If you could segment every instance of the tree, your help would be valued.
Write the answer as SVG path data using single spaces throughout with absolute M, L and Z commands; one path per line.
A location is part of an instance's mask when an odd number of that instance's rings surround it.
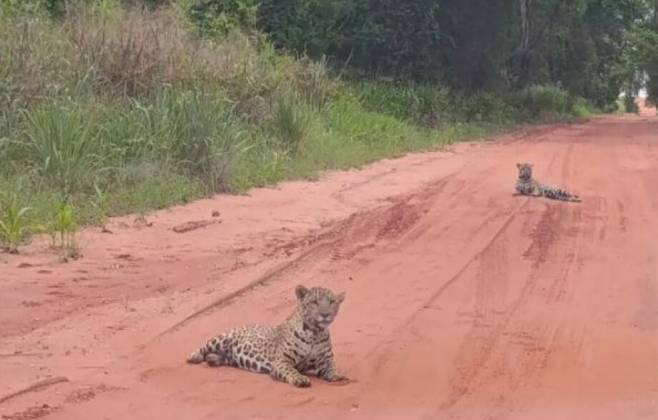
M 603 108 L 615 102 L 619 92 L 626 84 L 633 64 L 639 65 L 641 56 L 643 69 L 658 85 L 658 66 L 649 58 L 658 56 L 649 52 L 653 40 L 646 34 L 635 34 L 640 26 L 655 33 L 658 25 L 658 0 L 197 0 L 214 14 L 221 16 L 235 16 L 238 4 L 248 3 L 257 8 L 256 27 L 267 33 L 276 47 L 317 57 L 326 56 L 341 69 L 347 66 L 355 73 L 434 82 L 469 91 L 519 89 L 539 84 L 559 85 L 571 92 L 591 100 Z M 634 58 L 627 50 L 633 37 L 641 40 L 643 53 Z M 652 25 L 646 25 L 646 8 L 650 1 Z

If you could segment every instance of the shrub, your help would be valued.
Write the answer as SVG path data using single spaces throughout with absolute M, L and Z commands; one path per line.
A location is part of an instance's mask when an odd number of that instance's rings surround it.
M 633 95 L 626 94 L 623 99 L 624 108 L 627 113 L 633 113 L 638 114 L 639 112 L 639 107 L 637 103 L 637 98 Z
M 293 93 L 289 93 L 278 99 L 274 109 L 272 124 L 276 139 L 277 139 L 281 148 L 285 151 L 294 154 L 298 153 L 308 140 L 310 135 L 313 121 L 311 112 L 305 104 Z
M 203 34 L 213 36 L 218 36 L 225 35 L 237 29 L 246 30 L 255 30 L 258 5 L 258 0 L 198 0 L 190 9 L 190 15 L 193 21 L 200 29 Z
M 487 122 L 497 124 L 503 124 L 521 119 L 516 116 L 517 111 L 512 103 L 508 103 L 504 95 L 485 92 L 455 95 L 455 108 L 457 112 L 458 121 L 474 121 L 480 123 Z
M 230 185 L 230 174 L 231 166 L 237 155 L 244 153 L 247 147 L 245 136 L 238 118 L 224 102 L 215 98 L 211 98 L 199 93 L 187 93 L 180 95 L 165 95 L 160 104 L 167 117 L 166 126 L 169 137 L 167 156 L 173 157 L 175 164 L 191 175 L 197 177 L 213 192 L 228 190 Z
M 83 117 L 77 109 L 68 109 L 56 104 L 44 106 L 27 114 L 28 126 L 26 147 L 30 161 L 39 171 L 42 176 L 65 193 L 70 193 L 89 183 L 93 178 L 95 170 L 99 170 L 100 158 L 100 145 L 97 134 L 92 127 L 93 122 Z
M 449 91 L 439 86 L 409 83 L 401 84 L 377 81 L 363 81 L 354 85 L 360 101 L 366 109 L 387 114 L 402 119 L 408 120 L 429 127 L 437 127 L 451 119 L 452 107 Z
M 586 118 L 590 117 L 598 112 L 588 101 L 583 98 L 575 98 L 572 104 L 570 114 L 577 118 Z
M 567 92 L 557 87 L 551 86 L 541 86 L 537 85 L 526 89 L 520 93 L 520 108 L 526 110 L 532 118 L 541 116 L 541 113 L 554 112 L 560 115 L 564 115 L 568 113 L 570 106 L 570 98 Z
M 116 15 L 108 17 L 98 13 L 96 9 L 82 9 L 68 19 L 67 29 L 71 42 L 71 59 L 78 70 L 86 73 L 88 79 L 97 88 L 103 88 L 112 94 L 135 96 L 153 92 L 163 85 L 183 83 L 195 78 L 208 79 L 216 68 L 205 44 L 201 41 L 192 39 L 180 19 L 171 10 L 153 11 L 155 12 L 133 10 L 129 12 L 118 9 Z

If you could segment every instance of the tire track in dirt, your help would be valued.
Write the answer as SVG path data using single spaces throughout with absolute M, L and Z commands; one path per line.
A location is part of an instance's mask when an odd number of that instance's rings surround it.
M 333 260 L 355 257 L 359 252 L 374 247 L 383 240 L 391 240 L 410 230 L 420 219 L 424 209 L 431 205 L 453 176 L 447 176 L 420 191 L 388 199 L 391 203 L 369 211 L 357 213 L 331 227 L 324 232 L 301 238 L 295 241 L 291 246 L 305 248 L 298 256 L 236 290 L 227 294 L 189 315 L 160 333 L 153 339 L 155 341 L 183 326 L 196 318 L 229 305 L 238 298 L 244 298 L 246 294 L 258 287 L 266 285 L 270 282 L 286 278 L 289 273 L 297 270 L 308 261 L 312 261 L 330 253 Z M 371 238 L 368 240 L 354 243 L 354 238 Z M 346 251 L 337 252 L 336 250 L 345 248 Z M 286 243 L 285 247 L 292 247 Z
M 540 366 L 542 361 L 546 359 L 546 336 L 550 336 L 550 330 L 538 337 L 534 337 L 523 331 L 515 332 L 508 331 L 511 324 L 534 290 L 536 280 L 533 275 L 526 283 L 508 312 L 493 311 L 495 315 L 488 320 L 488 311 L 483 303 L 475 309 L 472 321 L 474 325 L 472 331 L 462 346 L 466 349 L 476 347 L 480 353 L 463 363 L 467 368 L 461 371 L 460 383 L 453 383 L 453 394 L 439 407 L 439 411 L 444 411 L 457 404 L 473 385 L 479 371 L 487 364 L 497 345 L 503 340 L 515 335 L 526 342 L 522 343 L 527 349 L 525 360 L 528 372 L 532 371 L 532 366 Z M 486 279 L 482 273 L 487 273 L 486 278 L 504 276 L 506 261 L 501 256 L 505 251 L 503 236 L 508 228 L 531 200 L 524 199 L 523 203 L 514 210 L 486 242 L 484 247 L 467 259 L 463 266 L 449 280 L 444 283 L 397 328 L 388 338 L 384 339 L 369 353 L 368 358 L 380 353 L 374 370 L 382 369 L 394 352 L 385 350 L 393 344 L 392 338 L 407 330 L 425 310 L 430 309 L 435 302 L 470 269 L 476 264 L 481 265 L 478 290 L 482 289 Z M 560 221 L 553 219 L 555 205 L 560 213 L 557 217 L 565 216 L 564 204 L 552 203 L 545 206 L 545 210 L 536 227 L 533 242 L 528 249 L 537 249 L 537 257 L 533 265 L 536 271 L 546 258 L 545 254 L 553 247 L 559 234 L 556 230 L 560 229 Z M 567 252 L 565 257 L 570 267 L 573 262 L 575 253 Z M 574 245 L 563 249 L 575 249 L 579 247 L 578 241 L 570 241 Z M 512 390 L 519 387 L 522 379 L 520 376 L 518 383 L 511 386 Z M 568 269 L 559 277 L 565 280 L 568 275 Z M 486 293 L 482 292 L 478 295 L 485 300 Z M 574 235 L 581 239 L 583 235 Z
M 390 355 L 396 354 L 392 347 L 397 347 L 395 337 L 408 330 L 410 325 L 414 323 L 419 314 L 432 309 L 432 304 L 440 298 L 442 294 L 458 281 L 473 264 L 485 256 L 496 245 L 498 240 L 519 213 L 526 207 L 530 200 L 523 198 L 519 198 L 520 203 L 515 206 L 502 217 L 499 209 L 493 209 L 479 223 L 480 227 L 475 227 L 475 231 L 493 222 L 499 224 L 494 233 L 484 240 L 484 246 L 466 257 L 460 268 L 446 281 L 442 281 L 438 289 L 430 290 L 429 297 L 419 301 L 407 317 L 398 321 L 396 328 L 384 336 L 379 337 L 377 343 L 365 354 L 359 357 L 353 364 L 368 363 L 372 358 L 377 359 L 370 364 L 372 371 L 376 372 L 386 365 Z M 453 179 L 452 183 L 460 186 L 448 197 L 438 195 L 443 191 L 443 187 L 438 191 L 428 188 L 423 195 L 425 196 L 424 200 L 435 204 L 440 201 L 442 206 L 452 210 L 460 205 L 460 194 L 467 193 L 464 189 L 465 183 L 458 179 Z M 404 247 L 406 243 L 417 241 L 419 232 L 427 232 L 427 227 L 421 225 L 408 232 L 404 237 L 392 244 L 391 248 Z M 468 193 L 487 189 L 481 181 L 475 182 L 468 182 Z M 371 385 L 376 386 L 370 379 L 362 384 L 361 389 L 366 389 Z M 439 228 L 439 232 L 443 232 L 450 227 Z M 477 177 L 483 181 L 486 177 Z M 502 218 L 502 222 L 498 220 Z
M 462 354 L 472 353 L 474 348 L 478 349 L 475 356 L 463 358 L 463 368 L 457 368 L 459 372 L 451 394 L 438 408 L 439 412 L 455 414 L 459 410 L 452 410 L 475 388 L 481 388 L 497 381 L 497 369 L 505 355 L 516 354 L 516 374 L 507 375 L 505 387 L 487 410 L 487 418 L 493 419 L 503 417 L 518 408 L 514 398 L 523 388 L 536 386 L 545 370 L 554 348 L 563 338 L 566 319 L 556 315 L 555 322 L 538 329 L 534 326 L 524 326 L 522 312 L 537 312 L 528 308 L 538 300 L 560 313 L 559 307 L 567 308 L 566 297 L 573 291 L 573 287 L 568 287 L 584 244 L 584 238 L 597 230 L 605 231 L 605 227 L 583 223 L 583 213 L 588 213 L 588 219 L 595 219 L 605 214 L 606 208 L 598 205 L 597 197 L 587 197 L 583 206 L 573 206 L 547 202 L 541 215 L 534 227 L 531 236 L 531 242 L 523 254 L 531 263 L 531 269 L 517 299 L 509 306 L 509 310 L 503 313 L 489 312 L 491 316 L 484 315 L 488 312 L 477 306 L 478 320 L 462 345 Z M 562 173 L 566 180 L 573 146 L 569 146 L 563 164 Z M 498 265 L 500 261 L 495 255 L 488 259 Z M 492 271 L 490 266 L 481 270 L 489 276 Z M 513 347 L 520 347 L 520 352 Z

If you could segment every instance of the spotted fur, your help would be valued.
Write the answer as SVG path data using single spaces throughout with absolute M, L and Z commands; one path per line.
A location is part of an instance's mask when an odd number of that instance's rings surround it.
M 255 372 L 269 374 L 273 379 L 285 382 L 298 387 L 308 387 L 311 383 L 307 375 L 313 375 L 330 382 L 339 381 L 345 378 L 336 369 L 328 327 L 333 321 L 344 298 L 344 293 L 336 294 L 329 290 L 321 287 L 307 288 L 299 284 L 295 290 L 297 301 L 297 307 L 287 321 L 277 326 L 254 325 L 242 327 L 217 335 L 188 357 L 187 362 L 195 364 L 205 362 L 212 366 L 228 365 Z
M 532 175 L 532 164 L 528 163 L 517 163 L 518 175 L 516 186 L 516 190 L 518 194 L 538 197 L 541 196 L 551 199 L 570 202 L 581 202 L 581 199 L 576 195 L 570 193 L 563 189 L 541 184 L 534 179 Z

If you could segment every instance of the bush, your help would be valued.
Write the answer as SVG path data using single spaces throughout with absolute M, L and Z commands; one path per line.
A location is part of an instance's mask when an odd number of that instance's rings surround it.
M 561 115 L 565 115 L 570 111 L 571 99 L 567 92 L 555 86 L 545 86 L 535 85 L 515 94 L 513 100 L 520 111 L 521 109 L 528 119 L 538 118 L 552 114 Z
M 127 12 L 119 9 L 109 16 L 97 13 L 95 9 L 88 11 L 82 10 L 70 17 L 67 23 L 67 33 L 70 37 L 72 61 L 80 71 L 85 71 L 85 77 L 96 89 L 100 88 L 115 95 L 137 96 L 154 92 L 164 85 L 178 85 L 213 79 L 223 74 L 226 69 L 225 57 L 214 56 L 221 51 L 214 50 L 213 45 L 191 37 L 182 21 L 173 11 L 168 9 L 151 12 L 143 10 Z
M 190 15 L 193 21 L 200 29 L 202 34 L 213 36 L 222 36 L 236 30 L 254 31 L 256 27 L 256 19 L 259 0 L 198 0 L 190 9 Z
M 98 140 L 98 136 L 93 127 L 93 121 L 83 117 L 78 110 L 65 108 L 56 104 L 41 107 L 27 115 L 28 122 L 26 146 L 28 159 L 44 178 L 67 194 L 77 190 L 79 186 L 90 185 L 96 171 L 100 169 L 101 155 L 101 145 Z
M 453 119 L 452 112 L 451 94 L 447 89 L 434 85 L 407 83 L 399 84 L 387 82 L 363 81 L 353 85 L 361 102 L 365 108 L 373 111 L 385 113 L 392 116 L 418 123 L 424 126 L 437 128 L 443 123 L 448 122 Z
M 273 130 L 280 146 L 285 151 L 294 154 L 298 153 L 310 137 L 313 122 L 311 112 L 305 104 L 294 94 L 289 93 L 278 99 L 275 107 L 272 122 Z
M 583 98 L 574 98 L 571 108 L 570 114 L 577 118 L 587 118 L 597 113 L 597 111 L 588 101 Z
M 347 63 L 351 66 L 369 73 L 394 77 L 414 77 L 424 80 L 438 80 L 441 75 L 440 54 L 435 54 L 439 50 L 438 5 L 436 1 L 426 0 L 384 0 L 380 1 L 360 0 L 262 0 L 258 9 L 258 27 L 267 33 L 277 47 L 318 58 L 327 55 L 335 59 L 341 66 Z
M 639 112 L 639 107 L 637 103 L 637 98 L 633 95 L 626 94 L 623 98 L 623 101 L 625 112 L 638 114 Z
M 101 125 L 103 137 L 109 149 L 106 154 L 113 163 L 113 172 L 121 181 L 133 184 L 160 174 L 161 165 L 165 165 L 180 174 L 197 179 L 211 192 L 230 190 L 232 164 L 248 147 L 246 134 L 241 120 L 226 100 L 214 95 L 189 90 L 167 89 L 149 102 L 133 100 L 119 108 L 111 107 L 105 111 Z
M 215 98 L 211 98 L 199 93 L 185 93 L 180 95 L 166 95 L 158 102 L 157 107 L 163 114 L 168 141 L 163 157 L 170 157 L 184 172 L 201 180 L 211 192 L 225 191 L 230 189 L 230 172 L 232 163 L 238 155 L 246 150 L 245 136 L 238 118 L 224 102 Z
M 456 96 L 455 101 L 456 105 L 455 107 L 459 120 L 463 120 L 480 123 L 484 122 L 488 122 L 496 124 L 506 124 L 510 122 L 523 120 L 518 115 L 518 110 L 513 102 L 503 95 L 486 92 L 466 94 L 462 93 Z

